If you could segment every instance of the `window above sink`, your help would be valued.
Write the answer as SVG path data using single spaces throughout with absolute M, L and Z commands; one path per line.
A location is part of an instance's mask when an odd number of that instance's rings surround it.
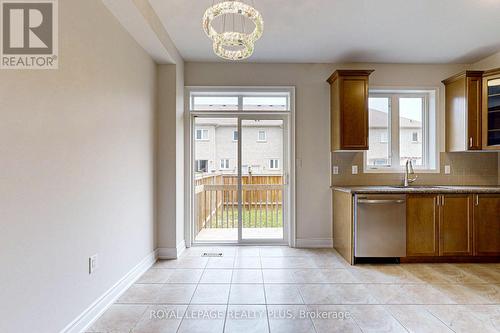
M 364 173 L 399 173 L 404 172 L 404 167 L 407 160 L 411 160 L 416 172 L 437 172 L 438 159 L 437 134 L 436 90 L 419 90 L 397 89 L 389 90 L 371 89 L 369 97 L 369 149 L 364 154 Z

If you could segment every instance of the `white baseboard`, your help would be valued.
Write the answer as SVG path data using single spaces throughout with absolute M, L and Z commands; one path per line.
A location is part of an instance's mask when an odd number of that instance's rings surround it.
M 183 240 L 178 244 L 177 245 L 177 249 L 176 247 L 177 253 L 177 258 L 179 258 L 182 253 L 183 253 L 186 248 L 185 240 Z
M 105 311 L 145 272 L 156 262 L 158 255 L 158 251 L 156 250 L 149 254 L 138 264 L 133 268 L 121 279 L 93 303 L 81 314 L 61 331 L 61 333 L 80 333 L 89 327 Z
M 331 238 L 309 238 L 305 239 L 305 238 L 301 239 L 299 238 L 297 239 L 296 240 L 296 247 L 301 248 L 333 248 L 333 239 Z
M 178 259 L 185 249 L 186 248 L 184 239 L 175 247 L 167 248 L 158 248 L 158 258 L 161 259 Z

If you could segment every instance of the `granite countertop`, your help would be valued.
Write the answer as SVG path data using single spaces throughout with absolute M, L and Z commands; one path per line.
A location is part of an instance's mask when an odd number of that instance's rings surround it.
M 331 186 L 333 190 L 356 194 L 388 194 L 392 193 L 396 194 L 401 193 L 452 193 L 485 193 L 500 194 L 500 186 L 458 186 L 450 185 L 428 186 L 416 186 L 403 187 L 401 186 Z

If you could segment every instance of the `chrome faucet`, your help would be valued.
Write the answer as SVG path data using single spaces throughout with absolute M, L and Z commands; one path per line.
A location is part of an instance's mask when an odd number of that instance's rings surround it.
M 405 168 L 405 172 L 403 186 L 408 187 L 410 183 L 411 183 L 415 182 L 418 177 L 415 173 L 413 167 L 412 162 L 409 158 L 406 162 Z

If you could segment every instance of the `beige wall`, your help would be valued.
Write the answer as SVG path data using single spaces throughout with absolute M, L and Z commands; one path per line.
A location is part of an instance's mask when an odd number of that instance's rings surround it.
M 184 246 L 184 127 L 184 106 L 183 102 L 184 88 L 184 69 L 182 60 L 178 65 L 158 65 L 158 124 L 159 128 L 158 149 L 158 195 L 157 199 L 158 211 L 158 233 L 157 238 L 161 256 L 167 256 L 171 257 L 176 255 L 177 249 L 182 250 Z
M 297 238 L 331 238 L 330 215 L 329 164 L 329 115 L 328 111 L 329 99 L 329 92 L 326 80 L 330 73 L 332 66 L 320 64 L 303 65 L 283 64 L 185 63 L 185 85 L 292 85 L 297 87 L 296 96 L 297 152 L 296 157 L 302 160 L 302 167 L 297 169 Z
M 487 70 L 500 67 L 500 52 L 497 52 L 499 53 L 494 54 L 479 61 L 471 65 L 471 69 L 480 70 Z
M 60 69 L 50 71 L 0 71 L 0 265 L 2 269 L 0 276 L 0 332 L 58 332 L 120 279 L 155 248 L 154 231 L 154 125 L 156 66 L 151 59 L 124 30 L 99 0 L 59 0 Z M 88 274 L 88 256 L 99 253 L 99 269 L 92 275 Z
M 207 85 L 215 86 L 248 85 L 291 85 L 296 87 L 296 158 L 301 160 L 301 167 L 297 167 L 297 239 L 331 239 L 331 217 L 330 162 L 329 87 L 326 80 L 335 69 L 344 68 L 375 69 L 369 82 L 372 87 L 438 88 L 439 98 L 438 110 L 441 136 L 439 140 L 440 151 L 444 150 L 444 89 L 440 81 L 468 67 L 460 64 L 450 65 L 362 64 L 282 64 L 226 63 L 185 63 L 185 82 L 186 86 Z M 457 163 L 455 171 L 461 173 L 461 179 L 466 180 L 471 167 L 475 162 L 464 162 L 470 156 L 475 161 L 479 158 L 485 161 L 491 177 L 487 181 L 498 178 L 496 169 L 491 170 L 492 163 L 497 163 L 496 154 L 486 154 L 448 157 L 447 153 L 442 159 L 442 163 L 448 159 Z M 363 174 L 360 163 L 360 175 L 344 178 L 353 183 L 399 183 L 402 176 L 397 174 Z M 341 167 L 341 174 L 338 183 L 348 183 L 342 180 L 342 175 L 350 171 L 350 162 L 362 160 L 362 154 L 347 153 L 342 155 L 337 154 L 333 157 Z M 423 175 L 419 181 L 436 180 L 435 176 Z M 474 175 L 482 171 L 474 169 Z

